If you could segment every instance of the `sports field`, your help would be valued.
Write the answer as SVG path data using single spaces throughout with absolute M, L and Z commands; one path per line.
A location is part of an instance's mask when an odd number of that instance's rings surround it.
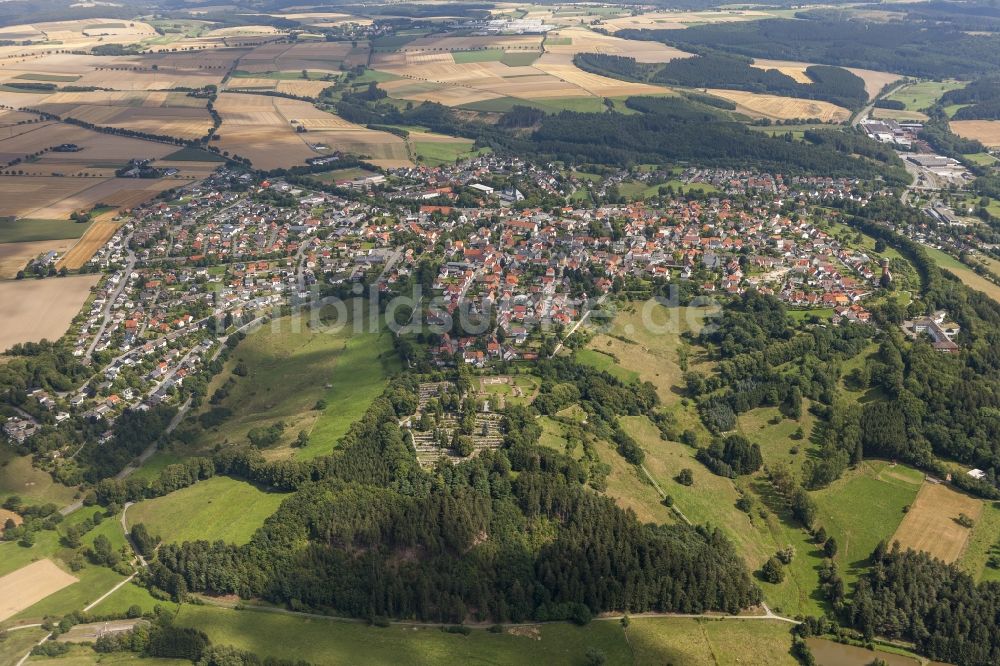
M 983 502 L 959 492 L 942 483 L 925 482 L 907 514 L 893 536 L 893 540 L 900 541 L 901 547 L 924 551 L 946 562 L 954 562 L 962 556 L 971 535 L 971 529 L 958 524 L 959 515 L 963 513 L 974 521 L 980 518 L 983 508 Z
M 246 543 L 267 517 L 273 514 L 286 495 L 266 492 L 246 482 L 226 477 L 214 477 L 158 498 L 143 501 L 128 508 L 125 516 L 129 527 L 139 523 L 145 524 L 151 534 L 158 535 L 166 543 L 177 543 L 202 539 L 210 541 L 220 540 L 239 545 Z

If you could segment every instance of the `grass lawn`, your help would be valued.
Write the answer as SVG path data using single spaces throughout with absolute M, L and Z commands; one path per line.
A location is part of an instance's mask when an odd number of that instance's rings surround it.
M 33 628 L 10 632 L 0 644 L 0 666 L 14 666 L 18 664 L 23 656 L 29 652 L 48 632 L 40 628 Z
M 903 508 L 912 503 L 923 481 L 923 473 L 902 465 L 893 466 L 883 461 L 873 460 L 864 462 L 855 469 L 846 471 L 841 478 L 828 487 L 812 493 L 819 508 L 817 524 L 823 526 L 828 534 L 836 538 L 840 551 L 834 558 L 846 583 L 852 583 L 868 567 L 868 558 L 879 542 L 892 536 L 904 516 Z
M 987 566 L 987 562 L 990 556 L 996 554 L 1000 555 L 1000 520 L 1000 502 L 984 502 L 983 510 L 974 527 L 965 551 L 959 561 L 959 565 L 968 572 L 978 581 L 1000 581 L 1000 570 Z
M 706 620 L 675 618 L 652 618 L 640 617 L 631 619 L 627 632 L 634 655 L 633 664 L 671 664 L 687 666 L 718 666 L 724 664 L 767 664 L 771 666 L 793 666 L 798 663 L 789 653 L 791 646 L 790 625 L 781 622 L 752 620 L 739 621 L 729 620 Z
M 23 219 L 13 220 L 0 218 L 0 243 L 72 239 L 81 237 L 88 228 L 91 223 L 79 223 L 68 220 L 43 220 Z
M 58 505 L 68 504 L 76 493 L 76 489 L 65 486 L 53 480 L 49 473 L 33 467 L 31 456 L 19 456 L 7 446 L 3 444 L 0 448 L 0 503 L 11 495 L 18 495 L 31 503 L 54 503 Z
M 163 161 L 178 161 L 201 162 L 226 162 L 225 158 L 215 153 L 197 148 L 189 147 L 185 147 L 160 159 Z
M 907 111 L 918 111 L 931 106 L 947 91 L 964 87 L 964 83 L 956 81 L 937 82 L 927 81 L 904 86 L 887 98 L 905 103 Z
M 455 51 L 451 54 L 456 64 L 461 64 L 485 62 L 499 62 L 504 55 L 504 51 L 500 49 L 476 49 L 478 50 Z
M 314 174 L 310 174 L 311 178 L 328 183 L 333 183 L 343 180 L 353 180 L 374 175 L 376 173 L 362 168 L 355 167 L 353 168 L 340 169 Z
M 638 376 L 641 381 L 649 381 L 656 386 L 659 397 L 664 404 L 671 405 L 679 401 L 677 390 L 682 381 L 683 372 L 680 362 L 683 333 L 700 331 L 711 311 L 707 308 L 667 307 L 650 301 L 642 304 L 631 304 L 619 311 L 613 321 L 609 334 L 596 335 L 586 349 L 576 352 L 579 360 L 610 372 L 629 373 L 619 378 Z M 690 348 L 687 367 L 692 370 L 707 371 L 711 367 L 695 349 Z
M 123 666 L 127 665 L 146 666 L 190 666 L 191 662 L 186 660 L 147 657 L 143 657 L 135 653 L 123 652 L 98 655 L 89 645 L 75 645 L 65 654 L 55 658 L 41 657 L 35 658 L 27 663 L 32 664 L 43 664 L 47 666 L 90 666 L 96 663 L 106 666 Z M 0 664 L 4 663 L 0 658 Z
M 423 162 L 432 166 L 453 165 L 457 159 L 464 159 L 489 152 L 489 148 L 481 149 L 473 149 L 474 144 L 472 140 L 461 140 L 453 142 L 431 141 L 423 141 L 415 140 L 411 144 L 414 152 Z M 419 139 L 419 134 L 411 135 L 411 139 Z
M 151 481 L 157 478 L 159 475 L 168 465 L 180 463 L 184 461 L 184 456 L 174 453 L 162 450 L 158 450 L 138 469 L 132 474 L 130 478 Z
M 108 568 L 88 564 L 84 569 L 73 573 L 79 580 L 42 600 L 14 616 L 13 620 L 22 621 L 29 620 L 38 621 L 47 616 L 61 616 L 76 610 L 81 610 L 126 578 Z
M 384 665 L 487 664 L 543 663 L 553 666 L 561 664 L 574 665 L 583 663 L 587 649 L 593 647 L 603 651 L 610 665 L 632 662 L 631 654 L 622 629 L 617 621 L 599 621 L 582 628 L 567 624 L 550 624 L 518 629 L 520 635 L 491 633 L 477 628 L 468 636 L 442 632 L 438 628 L 395 626 L 384 628 L 369 627 L 361 623 L 303 617 L 249 610 L 239 611 L 214 607 L 183 605 L 175 620 L 176 625 L 194 627 L 206 632 L 213 643 L 233 645 L 252 652 L 263 659 L 270 656 L 321 664 Z
M 626 382 L 630 382 L 638 379 L 639 375 L 637 372 L 621 367 L 615 357 L 601 350 L 589 349 L 580 349 L 576 351 L 576 360 L 581 363 L 609 373 L 621 380 Z
M 966 285 L 972 289 L 984 292 L 994 300 L 1000 302 L 1000 287 L 981 276 L 949 254 L 931 247 L 923 246 L 930 258 L 941 268 L 950 271 Z
M 179 605 L 169 600 L 160 600 L 153 597 L 147 589 L 132 582 L 123 586 L 91 610 L 96 614 L 111 614 L 124 613 L 133 605 L 137 605 L 145 612 L 151 612 L 158 605 L 175 613 L 179 609 Z
M 963 157 L 980 166 L 990 166 L 994 164 L 998 161 L 997 158 L 988 153 L 982 152 L 984 153 L 965 154 Z
M 219 476 L 208 479 L 158 498 L 143 501 L 129 508 L 126 515 L 128 527 L 143 522 L 151 533 L 158 535 L 167 543 L 178 543 L 203 539 L 211 541 L 219 540 L 240 545 L 247 543 L 266 518 L 273 514 L 287 494 L 265 492 L 246 482 Z
M 751 569 L 756 569 L 777 550 L 777 546 L 763 521 L 736 508 L 735 504 L 740 495 L 733 480 L 713 474 L 694 458 L 695 449 L 680 443 L 662 440 L 658 429 L 644 416 L 619 418 L 622 428 L 642 446 L 646 455 L 644 465 L 665 493 L 673 497 L 677 508 L 694 524 L 709 524 L 723 530 L 732 541 Z M 674 480 L 682 468 L 691 469 L 694 479 L 693 486 L 684 486 Z
M 226 368 L 209 386 L 210 395 L 230 376 L 236 364 L 242 360 L 248 371 L 247 377 L 235 376 L 235 384 L 220 405 L 234 412 L 224 422 L 201 433 L 198 444 L 206 450 L 218 444 L 245 442 L 250 428 L 270 426 L 281 420 L 287 427 L 276 447 L 265 449 L 265 455 L 309 458 L 331 452 L 335 443 L 383 390 L 387 378 L 397 365 L 390 333 L 354 333 L 351 324 L 339 328 L 317 326 L 315 330 L 305 321 L 294 322 L 284 317 L 251 333 L 234 351 Z M 310 442 L 306 448 L 293 449 L 289 446 L 303 430 L 310 434 Z M 314 409 L 321 398 L 328 403 L 324 411 Z
M 794 469 L 800 470 L 812 446 L 809 440 L 815 418 L 808 410 L 808 401 L 804 402 L 802 410 L 802 418 L 798 421 L 781 417 L 778 407 L 765 407 L 752 410 L 738 415 L 737 428 L 746 437 L 760 446 L 765 464 L 786 463 L 791 464 Z M 802 428 L 804 437 L 800 440 L 791 439 L 798 427 Z M 781 419 L 777 423 L 770 423 L 776 417 Z M 798 453 L 791 453 L 792 448 L 798 448 Z

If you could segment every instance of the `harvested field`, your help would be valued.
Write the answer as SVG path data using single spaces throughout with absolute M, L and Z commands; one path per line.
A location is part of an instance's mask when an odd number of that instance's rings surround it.
M 710 23 L 718 23 L 756 20 L 772 17 L 765 12 L 738 10 L 728 10 L 724 11 L 682 12 L 663 11 L 646 13 L 635 16 L 624 16 L 606 19 L 602 23 L 603 28 L 612 33 L 625 29 L 650 30 L 685 29 L 690 25 Z
M 824 101 L 808 100 L 772 95 L 720 89 L 707 89 L 708 94 L 727 99 L 737 104 L 737 110 L 750 116 L 784 120 L 817 118 L 825 122 L 833 121 L 838 122 L 846 121 L 850 117 L 850 113 L 847 109 Z
M 5 620 L 67 586 L 77 582 L 77 578 L 65 572 L 48 559 L 42 559 L 0 578 L 0 621 Z
M 79 311 L 93 287 L 99 279 L 100 275 L 82 275 L 60 278 L 48 278 L 40 280 L 8 281 L 0 283 L 0 315 L 5 323 L 0 333 L 0 349 L 5 350 L 20 342 L 36 342 L 42 339 L 57 340 L 65 334 L 73 318 Z
M 360 42 L 355 46 L 348 42 L 315 42 L 290 44 L 281 43 L 261 45 L 240 58 L 238 70 L 253 73 L 286 72 L 298 72 L 304 69 L 315 72 L 341 73 L 341 65 L 349 68 L 359 65 L 366 65 L 368 57 L 368 46 L 366 42 Z
M 523 50 L 541 50 L 543 35 L 496 35 L 484 36 L 471 35 L 467 36 L 435 36 L 418 38 L 405 44 L 399 51 L 408 52 L 426 51 L 430 52 L 453 51 L 466 51 L 476 49 Z
M 971 529 L 959 525 L 956 520 L 962 512 L 974 520 L 978 520 L 984 507 L 981 501 L 956 491 L 944 484 L 925 481 L 912 505 L 894 534 L 892 540 L 899 541 L 902 548 L 924 551 L 948 563 L 954 562 L 962 555 L 971 534 Z
M 220 95 L 215 107 L 223 117 L 223 124 L 219 131 L 220 139 L 216 144 L 222 150 L 248 158 L 258 167 L 268 169 L 302 164 L 308 158 L 330 153 L 337 150 L 370 157 L 374 163 L 386 166 L 397 166 L 409 163 L 405 142 L 401 137 L 385 132 L 370 130 L 318 109 L 310 103 L 275 97 L 230 93 Z M 296 131 L 300 127 L 308 131 Z
M 965 120 L 961 121 L 950 121 L 950 129 L 956 134 L 964 138 L 973 139 L 977 140 L 989 147 L 1000 147 L 1000 121 L 996 120 Z
M 639 62 L 654 63 L 664 63 L 675 59 L 692 57 L 691 54 L 658 42 L 630 40 L 593 32 L 583 28 L 569 28 L 548 33 L 545 46 L 546 53 L 565 55 L 573 55 L 583 52 L 597 52 L 606 54 L 633 57 Z
M 121 136 L 111 135 L 64 123 L 45 124 L 40 123 L 26 126 L 36 129 L 0 140 L 0 165 L 5 165 L 15 159 L 25 160 L 28 155 L 65 143 L 75 144 L 81 149 L 75 152 L 46 152 L 32 162 L 24 162 L 16 167 L 29 175 L 72 175 L 84 173 L 94 174 L 94 169 L 109 165 L 112 171 L 134 158 L 156 159 L 175 151 L 177 146 Z
M 50 220 L 67 219 L 74 211 L 91 210 L 99 203 L 122 208 L 131 208 L 147 201 L 162 191 L 179 184 L 179 180 L 169 179 L 96 178 L 44 176 L 40 177 L 0 177 L 0 216 L 8 216 Z
M 64 255 L 74 244 L 74 239 L 61 239 L 59 240 L 31 241 L 25 242 L 0 243 L 0 279 L 7 279 L 15 277 L 16 273 L 25 267 L 27 262 L 46 252 L 54 251 Z
M 812 79 L 810 79 L 805 70 L 811 64 L 789 61 L 755 59 L 751 66 L 763 70 L 776 70 L 800 83 L 807 84 L 812 83 Z
M 323 90 L 334 84 L 332 82 L 322 81 L 296 80 L 286 80 L 277 82 L 276 90 L 279 92 L 304 97 L 317 98 Z
M 57 268 L 65 267 L 70 270 L 77 270 L 87 263 L 97 250 L 101 248 L 114 234 L 123 222 L 113 220 L 117 215 L 117 211 L 112 211 L 96 217 L 86 232 L 67 253 L 62 256 L 57 264 Z
M 916 111 L 898 110 L 875 108 L 872 111 L 872 117 L 878 119 L 893 119 L 901 122 L 906 121 L 914 121 L 923 122 L 929 118 L 926 114 Z

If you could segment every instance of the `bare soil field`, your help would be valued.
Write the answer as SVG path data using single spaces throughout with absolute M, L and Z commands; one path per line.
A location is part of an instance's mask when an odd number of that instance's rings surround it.
M 737 110 L 753 117 L 765 117 L 775 119 L 801 119 L 817 118 L 825 122 L 830 121 L 843 122 L 851 116 L 847 109 L 824 101 L 808 100 L 772 95 L 720 89 L 707 89 L 708 94 L 727 99 L 737 104 Z
M 205 100 L 190 97 L 182 93 L 131 91 L 127 92 L 59 93 L 50 96 L 34 107 L 39 110 L 64 118 L 73 118 L 102 127 L 117 127 L 152 134 L 166 135 L 190 140 L 203 137 L 212 126 L 212 119 L 207 110 Z
M 63 239 L 61 240 L 35 241 L 8 243 L 0 243 L 0 279 L 7 279 L 15 277 L 17 272 L 25 267 L 28 261 L 46 252 L 55 251 L 64 255 L 76 242 L 72 239 Z
M 67 586 L 77 582 L 77 578 L 65 572 L 48 559 L 42 559 L 0 578 L 0 621 L 5 620 Z
M 956 134 L 964 138 L 973 139 L 977 140 L 989 147 L 1000 147 L 1000 121 L 994 120 L 965 120 L 961 121 L 950 121 L 950 129 Z
M 339 74 L 343 65 L 348 68 L 367 64 L 368 56 L 368 44 L 362 41 L 355 46 L 347 42 L 325 42 L 286 44 L 269 44 L 258 47 L 240 58 L 237 69 L 243 71 L 254 73 L 289 71 L 294 72 L 303 70 L 324 72 Z
M 77 270 L 87 263 L 97 250 L 101 248 L 114 234 L 123 222 L 113 220 L 117 215 L 117 211 L 112 211 L 96 217 L 85 233 L 58 261 L 57 268 L 65 267 L 70 270 Z
M 924 551 L 948 563 L 955 561 L 962 555 L 972 531 L 955 522 L 961 512 L 978 521 L 984 507 L 981 501 L 956 491 L 942 483 L 933 483 L 925 481 L 913 503 L 891 539 L 900 542 L 901 547 Z
M 0 140 L 0 165 L 4 165 L 17 158 L 25 159 L 29 155 L 65 143 L 76 144 L 81 150 L 74 152 L 47 152 L 32 162 L 22 162 L 16 169 L 32 175 L 42 175 L 57 172 L 63 175 L 71 175 L 79 173 L 92 173 L 95 168 L 106 167 L 118 168 L 134 158 L 153 159 L 162 157 L 176 150 L 176 146 L 121 136 L 111 135 L 64 123 L 58 123 L 48 126 L 37 124 L 27 126 L 37 129 Z

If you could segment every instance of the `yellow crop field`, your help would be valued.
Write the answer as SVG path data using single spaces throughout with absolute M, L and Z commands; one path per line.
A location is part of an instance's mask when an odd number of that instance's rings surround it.
M 597 52 L 606 54 L 633 57 L 639 62 L 656 63 L 668 62 L 675 59 L 691 57 L 691 54 L 658 42 L 629 40 L 594 32 L 583 28 L 575 27 L 550 32 L 544 48 L 547 53 L 569 55 L 585 52 Z
M 981 501 L 956 491 L 942 483 L 925 482 L 891 540 L 900 542 L 901 547 L 924 551 L 946 562 L 954 562 L 962 555 L 972 530 L 958 524 L 957 519 L 963 513 L 975 521 L 981 516 L 983 506 Z
M 850 118 L 850 112 L 846 109 L 828 102 L 730 90 L 708 89 L 709 94 L 727 99 L 737 104 L 737 110 L 752 116 L 786 120 L 786 119 L 817 118 L 825 122 L 832 121 L 841 122 Z
M 711 23 L 718 23 L 757 20 L 770 17 L 766 12 L 747 10 L 727 10 L 723 11 L 681 12 L 673 11 L 664 11 L 644 13 L 634 16 L 623 16 L 607 19 L 602 22 L 602 27 L 612 33 L 621 30 L 629 29 L 648 30 L 684 29 L 691 25 Z
M 59 568 L 50 559 L 42 559 L 0 578 L 0 622 L 31 606 L 68 585 L 75 583 L 78 579 Z
M 1000 121 L 994 120 L 963 120 L 950 122 L 950 128 L 956 134 L 964 138 L 973 139 L 977 140 L 989 147 L 1000 147 Z
M 73 246 L 68 252 L 61 257 L 58 263 L 58 268 L 65 267 L 70 270 L 77 270 L 87 263 L 96 252 L 100 248 L 111 238 L 121 225 L 121 221 L 114 221 L 118 211 L 111 211 L 95 218 L 85 233 Z

